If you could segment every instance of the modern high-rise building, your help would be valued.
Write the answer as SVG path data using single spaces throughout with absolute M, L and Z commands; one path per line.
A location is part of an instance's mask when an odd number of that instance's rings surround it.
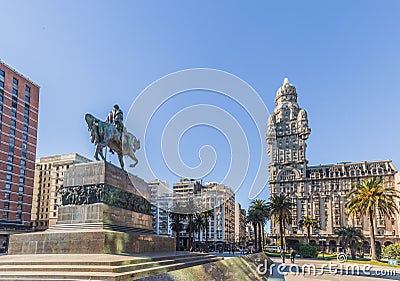
M 58 216 L 58 208 L 61 204 L 61 200 L 60 195 L 57 194 L 57 188 L 63 185 L 64 173 L 72 164 L 85 163 L 92 161 L 78 154 L 74 153 L 75 154 L 70 154 L 51 156 L 39 158 L 36 160 L 33 195 L 32 202 L 31 225 L 34 231 L 45 230 L 57 222 Z
M 195 241 L 200 242 L 208 242 L 209 246 L 213 245 L 217 247 L 224 247 L 227 245 L 235 243 L 235 193 L 227 186 L 214 182 L 207 182 L 201 189 L 200 199 L 199 200 L 203 209 L 211 211 L 211 215 L 208 219 L 208 224 L 207 228 L 200 232 L 200 237 L 195 237 Z
M 170 226 L 172 222 L 169 214 L 177 205 L 183 214 L 194 214 L 209 211 L 208 225 L 192 237 L 196 247 L 207 241 L 210 247 L 215 246 L 224 246 L 235 242 L 235 195 L 231 189 L 225 185 L 212 182 L 207 183 L 204 185 L 199 181 L 192 179 L 184 179 L 172 185 L 172 193 L 165 192 L 159 195 L 160 186 L 165 186 L 159 181 L 153 181 L 149 182 L 152 192 L 152 198 L 158 198 L 153 208 L 155 230 L 160 234 L 174 235 L 173 234 Z M 183 229 L 180 233 L 180 243 L 182 247 L 188 249 L 189 245 L 189 234 L 187 230 L 188 222 L 188 215 L 181 221 Z M 160 189 L 167 190 L 165 187 Z
M 17 233 L 29 230 L 30 226 L 31 210 L 34 176 L 37 138 L 39 95 L 39 86 L 4 63 L 0 61 L 0 137 L 1 141 L 0 148 L 0 242 L 7 241 L 9 234 Z
M 153 227 L 155 232 L 160 235 L 172 235 L 172 231 L 170 227 L 171 221 L 169 214 L 169 210 L 171 203 L 171 195 L 169 191 L 169 185 L 167 181 L 162 181 L 157 179 L 157 180 L 148 181 L 147 183 L 150 189 L 151 193 L 151 212 L 153 216 Z
M 246 238 L 246 210 L 241 208 L 241 207 L 240 203 L 235 203 L 235 242 L 239 245 L 245 246 Z
M 286 231 L 287 243 L 290 247 L 298 243 L 306 243 L 307 230 L 299 226 L 300 220 L 305 216 L 310 216 L 319 222 L 319 229 L 312 229 L 311 243 L 319 244 L 333 251 L 337 250 L 341 244 L 337 233 L 342 226 L 353 226 L 362 230 L 364 237 L 364 251 L 369 253 L 369 226 L 367 217 L 350 218 L 345 211 L 346 197 L 352 189 L 355 183 L 374 176 L 382 178 L 386 186 L 398 189 L 397 171 L 393 164 L 390 160 L 355 162 L 345 162 L 336 164 L 309 166 L 306 156 L 306 143 L 311 131 L 308 125 L 308 119 L 306 111 L 297 104 L 297 94 L 296 89 L 286 78 L 283 85 L 278 89 L 275 100 L 276 107 L 268 120 L 267 142 L 270 161 L 268 169 L 270 178 L 269 182 L 271 195 L 280 194 L 288 194 L 292 203 L 292 223 L 285 227 Z M 376 229 L 375 229 L 377 245 L 381 246 L 400 241 L 399 230 L 399 218 L 395 216 L 391 217 L 382 217 L 377 213 Z M 272 220 L 271 224 L 273 237 L 279 234 L 279 226 Z

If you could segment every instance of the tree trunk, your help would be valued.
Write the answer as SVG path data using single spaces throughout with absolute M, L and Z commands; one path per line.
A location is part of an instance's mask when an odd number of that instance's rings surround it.
M 206 231 L 205 236 L 206 234 L 205 239 L 206 237 L 205 246 L 205 251 L 208 252 L 208 236 L 209 232 L 208 234 L 209 222 L 207 218 L 206 223 Z
M 189 251 L 192 250 L 192 231 L 193 227 L 192 222 L 192 217 L 190 214 L 189 219 L 189 245 L 188 249 L 189 247 Z
M 354 243 L 352 244 L 351 244 L 350 248 L 351 252 L 351 256 L 352 260 L 355 260 L 356 258 L 356 252 Z
M 259 232 L 258 238 L 259 236 L 258 245 L 258 251 L 261 252 L 262 252 L 262 241 L 261 226 L 261 222 L 258 222 L 258 234 Z
M 374 215 L 372 211 L 369 212 L 370 228 L 370 234 L 371 252 L 371 259 L 372 261 L 376 261 L 377 259 L 376 249 L 375 242 L 374 223 L 373 219 Z
M 253 223 L 254 233 L 254 248 L 257 252 L 257 248 L 258 242 L 257 244 L 258 239 L 256 238 L 258 238 L 257 235 L 258 237 L 257 230 L 257 223 L 255 222 Z
M 179 228 L 176 232 L 176 251 L 180 251 L 180 243 L 179 243 L 180 241 L 180 237 Z
M 307 235 L 308 243 L 310 246 L 310 231 L 311 233 L 310 227 L 307 227 Z
M 284 236 L 283 223 L 283 218 L 280 218 L 279 225 L 280 223 L 280 238 L 281 248 L 285 251 L 284 243 L 284 239 L 283 234 Z
M 200 243 L 201 231 L 200 227 L 198 230 L 198 243 Z
M 263 240 L 262 245 L 265 245 L 266 244 L 265 235 L 264 226 L 264 222 L 261 223 L 262 227 L 262 236 Z
M 283 252 L 282 258 L 282 262 L 285 263 L 285 254 L 284 239 L 283 234 L 284 236 L 283 225 L 283 218 L 281 215 L 279 220 L 280 228 L 280 234 L 281 248 Z

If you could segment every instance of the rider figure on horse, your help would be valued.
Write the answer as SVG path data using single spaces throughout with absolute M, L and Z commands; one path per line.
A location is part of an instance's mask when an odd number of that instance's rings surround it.
M 113 110 L 109 112 L 109 113 L 107 117 L 106 122 L 114 125 L 119 132 L 121 133 L 120 138 L 121 142 L 122 140 L 122 135 L 124 127 L 123 122 L 123 113 L 122 111 L 117 104 L 115 104 Z M 111 148 L 109 152 L 114 153 L 114 152 Z
M 105 122 L 113 124 L 121 134 L 122 137 L 122 135 L 124 126 L 123 123 L 123 113 L 122 111 L 117 104 L 115 104 L 113 110 L 109 113 Z

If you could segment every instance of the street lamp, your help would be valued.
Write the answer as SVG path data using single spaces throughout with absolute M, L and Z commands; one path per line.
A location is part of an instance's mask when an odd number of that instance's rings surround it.
M 326 239 L 327 238 L 320 238 L 319 241 L 322 242 L 323 250 L 323 254 L 322 252 L 323 256 L 322 256 L 324 260 L 325 247 L 326 243 L 325 245 Z

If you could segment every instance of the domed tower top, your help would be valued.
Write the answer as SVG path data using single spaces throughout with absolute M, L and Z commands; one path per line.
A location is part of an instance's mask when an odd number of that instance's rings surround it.
M 297 102 L 297 95 L 296 88 L 291 84 L 289 82 L 288 78 L 284 78 L 284 81 L 282 86 L 278 89 L 276 94 L 275 103 L 277 106 L 282 103 L 286 101 L 295 102 Z

